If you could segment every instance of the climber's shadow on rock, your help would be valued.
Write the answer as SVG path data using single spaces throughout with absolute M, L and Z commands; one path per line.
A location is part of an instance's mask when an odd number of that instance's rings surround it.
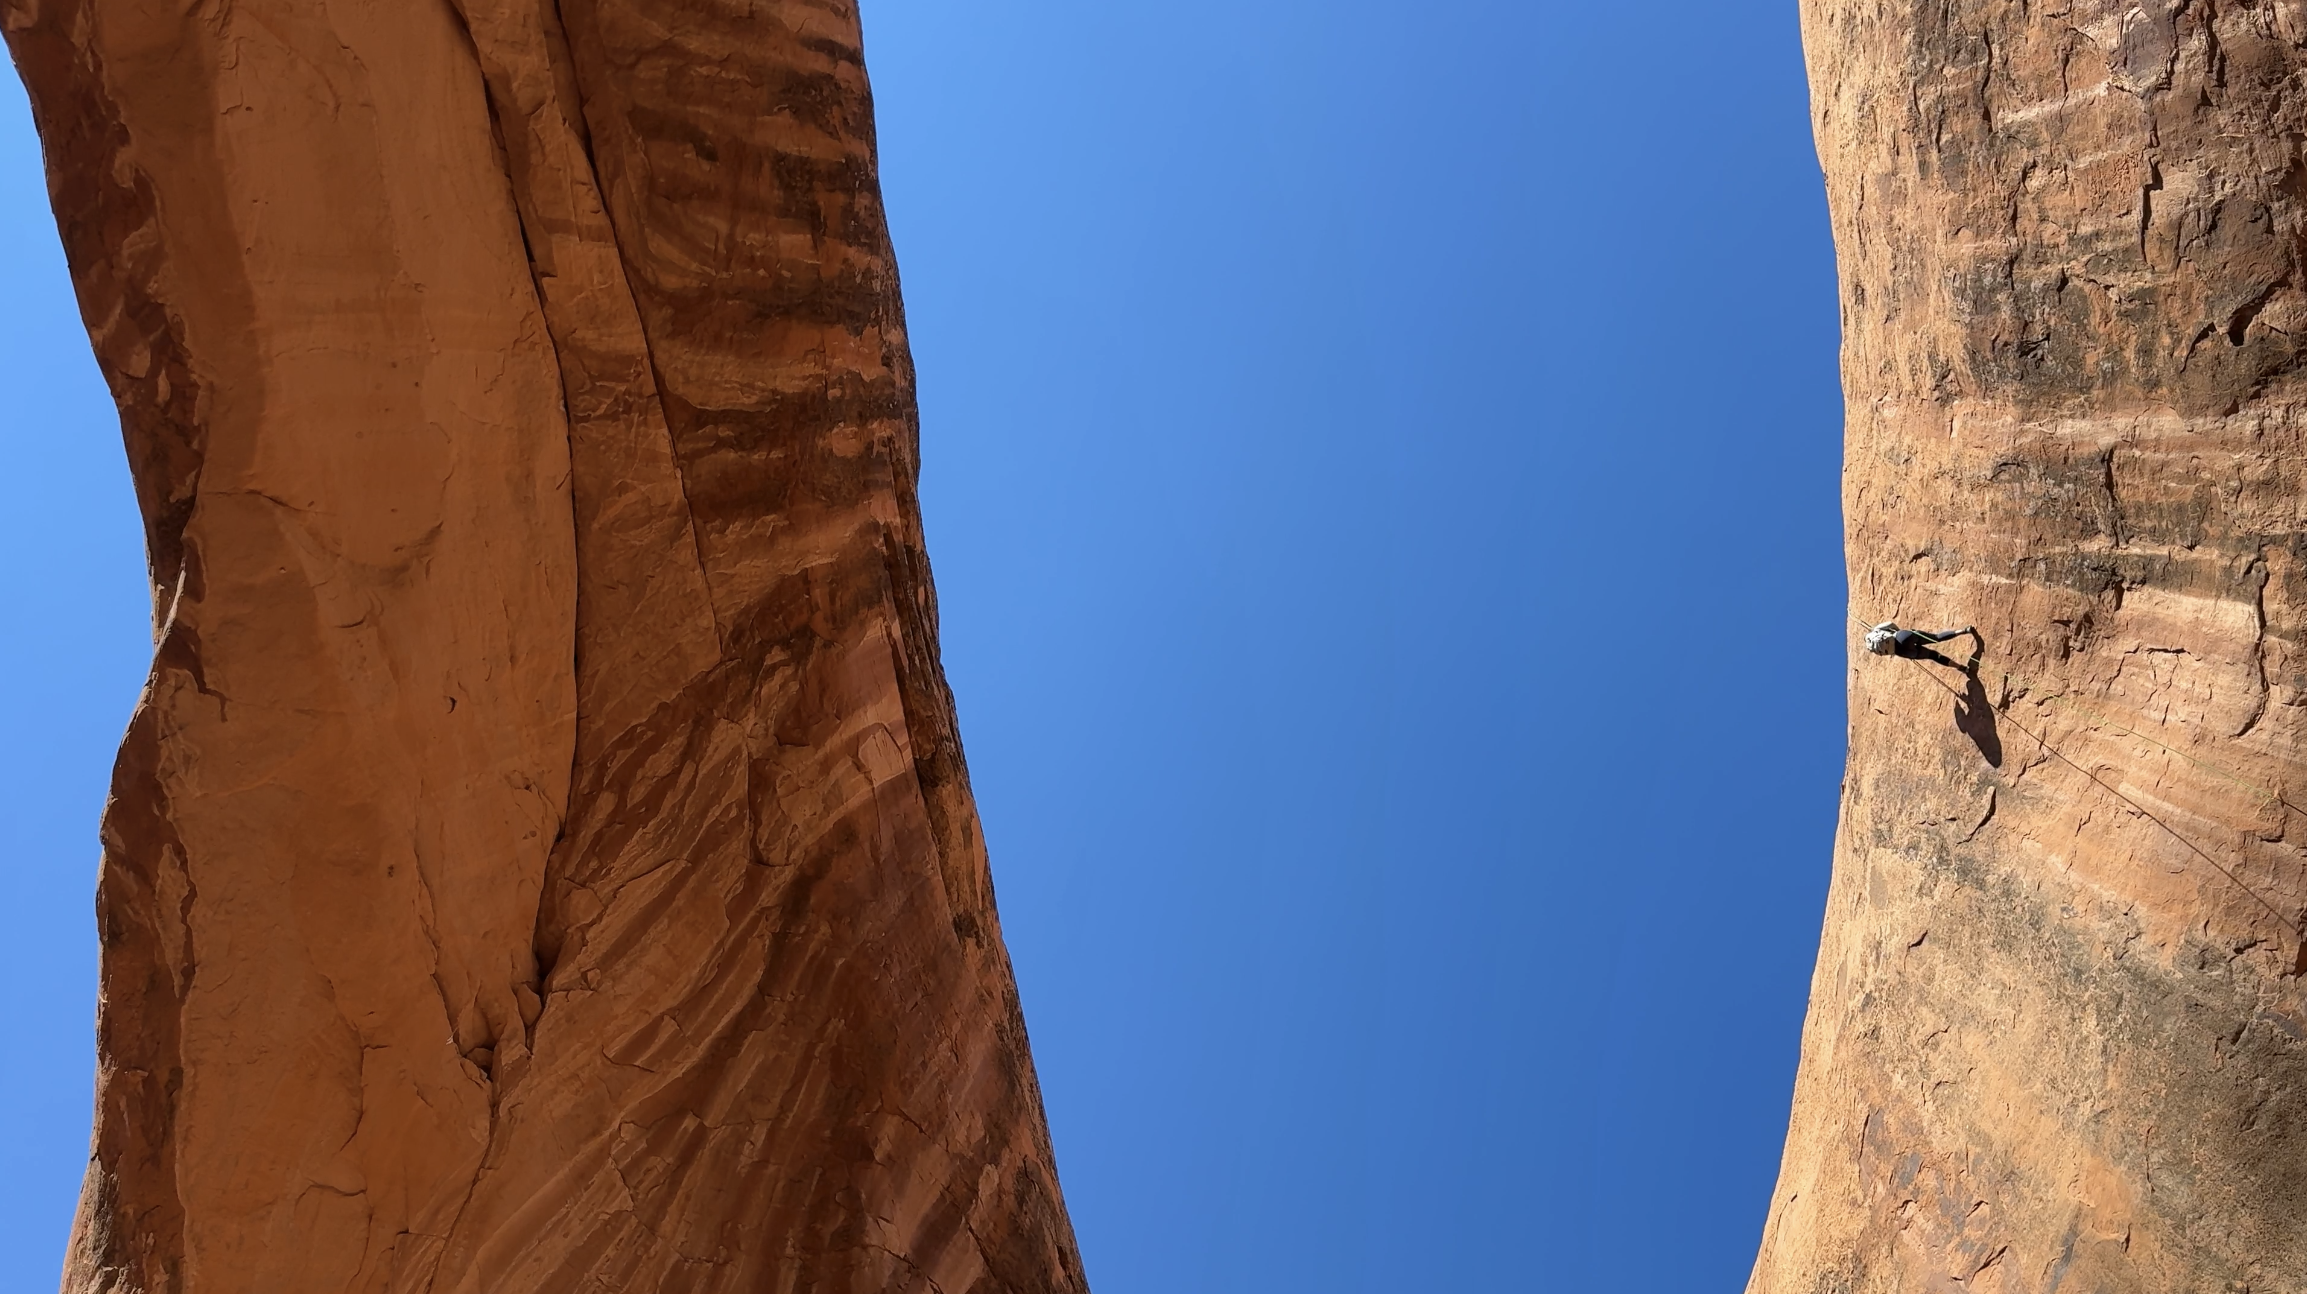
M 1954 714 L 1956 727 L 1970 738 L 1988 764 L 1999 769 L 2004 757 L 1995 715 L 1995 707 L 1981 679 L 1980 668 L 1985 650 L 1983 640 L 1973 630 L 1973 650 L 1967 660 L 1959 663 L 1937 651 L 1926 648 L 1909 650 L 1910 657 L 1960 672 L 1965 678 L 1966 688 L 1957 698 Z
M 1967 687 L 1964 695 L 1955 703 L 1955 725 L 1969 737 L 1990 766 L 1999 769 L 2003 762 L 2003 751 L 1995 715 L 1995 707 L 1980 678 L 1980 661 L 1975 655 L 1964 666 Z

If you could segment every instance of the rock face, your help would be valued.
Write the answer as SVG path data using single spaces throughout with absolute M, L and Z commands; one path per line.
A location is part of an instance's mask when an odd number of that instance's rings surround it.
M 2307 1288 L 2307 1011 L 2301 919 L 2307 901 L 2307 494 L 2307 7 L 2298 0 L 1804 1 L 1815 125 L 1830 192 L 1845 308 L 1847 553 L 1854 614 L 1935 628 L 1977 623 L 1986 648 L 1976 671 L 1852 654 L 1850 766 L 1791 1131 L 1751 1294 L 1881 1294 L 1955 1290 L 2090 1294 L 2277 1294 Z
M 78 1292 L 1082 1291 L 943 677 L 917 510 L 913 380 L 878 185 L 856 9 L 848 0 L 237 0 L 8 0 L 4 25 L 46 144 L 53 196 L 92 340 L 119 403 L 151 554 L 157 658 L 121 755 L 102 837 L 100 1074 L 93 1156 L 62 1284 Z

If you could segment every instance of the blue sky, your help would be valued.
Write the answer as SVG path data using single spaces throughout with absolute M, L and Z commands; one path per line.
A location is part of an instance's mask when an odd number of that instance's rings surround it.
M 1158 8 L 1032 0 L 866 0 L 887 190 L 922 381 L 926 511 L 952 674 L 1070 1204 L 1100 1294 L 1735 1290 L 1752 1256 L 1776 1163 L 1827 872 L 1844 732 L 1835 282 L 1791 2 L 1177 0 Z M 52 1286 L 84 1158 L 93 1042 L 95 817 L 147 646 L 138 534 L 115 422 L 75 318 L 19 92 L 0 95 L 0 363 L 17 491 L 0 521 L 16 584 L 0 605 L 0 666 L 18 681 L 0 745 L 0 974 L 12 1027 L 0 1032 L 0 1289 Z

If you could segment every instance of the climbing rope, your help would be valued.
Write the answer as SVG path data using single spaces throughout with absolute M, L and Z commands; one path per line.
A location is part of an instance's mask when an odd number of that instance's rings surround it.
M 2271 789 L 2247 779 L 2218 765 L 2171 746 L 2147 734 L 2137 731 L 2074 701 L 2063 693 L 2053 693 L 2043 698 L 2048 702 L 2075 711 L 2099 724 L 2146 742 L 2225 779 L 2271 803 L 2293 812 L 2307 813 Z
M 2048 753 L 2160 828 L 2273 915 L 2281 926 L 2302 941 L 2301 958 L 2307 961 L 2307 926 L 2275 905 L 2214 856 L 2142 804 L 2057 749 L 2041 735 L 2003 711 L 2002 718 Z M 2307 815 L 2280 794 L 2216 764 L 2176 748 L 2069 700 L 2064 693 L 2043 691 L 2043 699 L 2089 717 L 2103 725 L 2146 742 L 2256 794 L 2269 803 Z M 1922 660 L 1902 657 L 1922 671 L 1923 676 L 1959 700 L 1968 700 L 1967 695 L 1924 667 Z M 2031 694 L 2037 690 L 2027 679 L 2001 670 L 2007 686 L 2014 682 Z M 1850 619 L 1862 629 L 1874 628 L 1851 614 Z

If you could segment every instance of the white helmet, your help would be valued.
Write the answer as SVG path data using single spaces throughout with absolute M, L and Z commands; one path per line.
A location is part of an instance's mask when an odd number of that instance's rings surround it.
M 1895 636 L 1897 629 L 1895 622 L 1886 621 L 1870 629 L 1865 636 L 1864 645 L 1867 651 L 1876 655 L 1892 655 L 1895 650 Z

